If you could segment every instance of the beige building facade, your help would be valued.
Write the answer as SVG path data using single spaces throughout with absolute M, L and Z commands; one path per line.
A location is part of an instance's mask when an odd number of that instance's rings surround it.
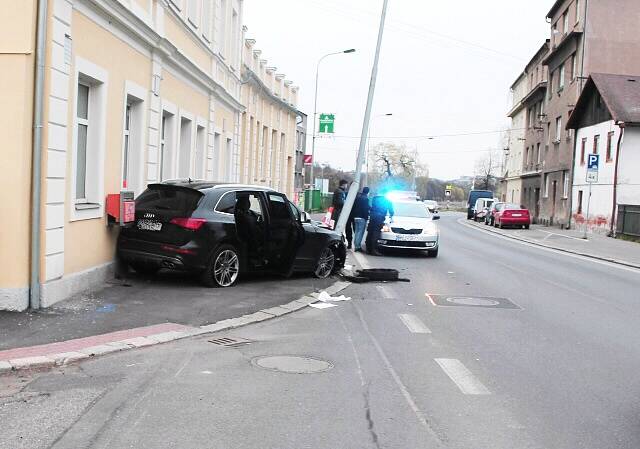
M 254 39 L 244 39 L 241 99 L 246 108 L 241 119 L 242 139 L 240 161 L 240 179 L 242 183 L 265 185 L 286 193 L 290 198 L 294 199 L 294 178 L 296 150 L 296 119 L 299 114 L 296 107 L 298 92 L 297 88 L 263 58 L 262 51 L 256 48 Z
M 243 147 L 245 133 L 243 121 L 251 107 L 243 98 L 251 98 L 250 82 L 243 84 L 243 57 L 247 51 L 242 28 L 243 0 L 47 0 L 42 159 L 41 194 L 40 304 L 44 307 L 100 284 L 112 275 L 118 226 L 109 226 L 105 211 L 105 196 L 127 190 L 140 194 L 147 184 L 175 178 L 205 179 L 232 182 L 257 180 L 288 192 L 294 172 L 289 167 L 287 139 L 295 133 L 295 118 L 264 107 L 262 114 L 253 114 L 262 126 L 268 126 L 268 144 L 275 134 L 275 144 L 254 158 L 254 147 Z M 2 66 L 0 93 L 5 105 L 2 112 L 3 167 L 6 174 L 0 181 L 3 205 L 13 213 L 0 226 L 0 310 L 23 310 L 29 306 L 31 213 L 33 150 L 35 56 L 38 0 L 21 0 L 13 10 L 0 18 L 0 59 Z M 249 66 L 255 69 L 258 78 L 292 108 L 296 95 L 289 83 L 252 59 Z

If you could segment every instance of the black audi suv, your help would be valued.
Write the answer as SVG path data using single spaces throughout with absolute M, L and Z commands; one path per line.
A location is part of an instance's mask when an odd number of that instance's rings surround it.
M 180 270 L 198 274 L 206 286 L 231 287 L 244 275 L 253 272 L 271 272 L 288 276 L 295 272 L 307 272 L 321 278 L 327 277 L 343 268 L 346 257 L 346 248 L 341 235 L 311 220 L 308 214 L 299 210 L 285 195 L 269 188 L 258 186 L 216 183 L 185 180 L 151 184 L 136 200 L 136 219 L 134 225 L 121 229 L 117 247 L 119 261 L 144 274 L 153 274 L 162 269 Z

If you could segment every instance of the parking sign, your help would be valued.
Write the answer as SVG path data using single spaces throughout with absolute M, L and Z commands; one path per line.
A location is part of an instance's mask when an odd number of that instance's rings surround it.
M 586 182 L 591 183 L 597 183 L 598 181 L 599 162 L 600 154 L 589 154 L 587 158 L 587 165 Z

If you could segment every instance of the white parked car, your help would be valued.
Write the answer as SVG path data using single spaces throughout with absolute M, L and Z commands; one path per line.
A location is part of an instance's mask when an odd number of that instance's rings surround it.
M 440 208 L 437 201 L 433 200 L 425 200 L 422 202 L 426 205 L 433 216 L 438 216 L 439 214 L 439 208 Z
M 393 201 L 394 215 L 383 227 L 378 243 L 379 249 L 391 248 L 413 250 L 426 252 L 431 257 L 437 257 L 439 249 L 439 230 L 435 222 L 439 217 L 432 215 L 428 208 L 424 203 L 415 201 Z
M 491 207 L 495 202 L 499 202 L 499 199 L 495 198 L 480 198 L 476 200 L 475 205 L 473 209 L 473 218 L 476 222 L 480 221 L 484 221 L 486 215 Z

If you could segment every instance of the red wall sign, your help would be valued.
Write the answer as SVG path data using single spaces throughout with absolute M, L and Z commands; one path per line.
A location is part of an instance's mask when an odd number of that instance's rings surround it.
M 303 159 L 304 163 L 304 165 L 312 165 L 313 161 L 313 156 L 309 154 L 305 154 Z

